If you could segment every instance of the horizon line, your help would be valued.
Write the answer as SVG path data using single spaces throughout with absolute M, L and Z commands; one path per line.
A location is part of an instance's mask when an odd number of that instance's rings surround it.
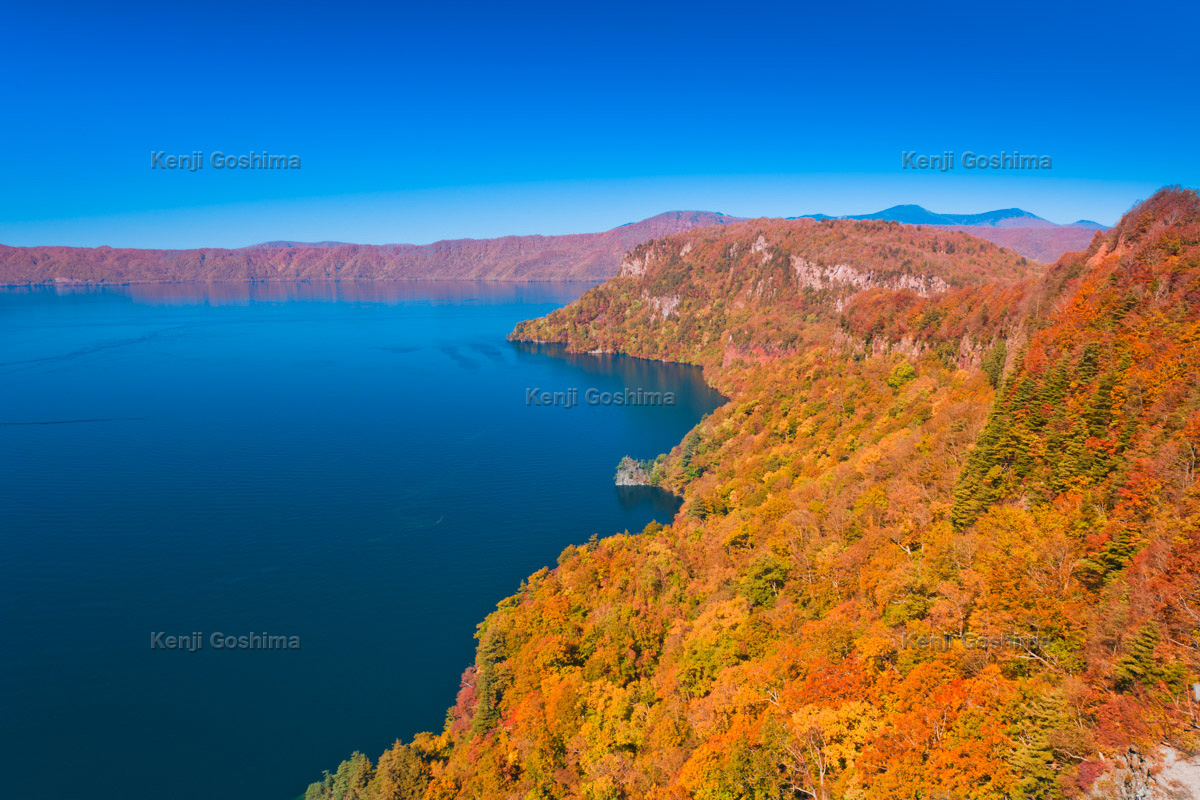
M 741 222 L 761 219 L 784 220 L 815 219 L 854 220 L 858 217 L 880 214 L 897 209 L 916 209 L 939 216 L 977 216 L 1002 211 L 1019 211 L 1057 227 L 1071 227 L 1084 223 L 1110 229 L 1112 224 L 1085 218 L 1065 223 L 1058 223 L 1017 206 L 998 208 L 977 212 L 937 212 L 915 203 L 898 203 L 876 211 L 854 214 L 830 215 L 819 212 L 789 216 L 760 215 L 756 216 L 742 216 L 704 209 L 671 209 L 605 229 L 562 233 L 511 233 L 494 236 L 464 236 L 441 238 L 424 242 L 355 242 L 326 238 L 317 238 L 311 241 L 283 238 L 269 238 L 234 247 L 206 245 L 187 247 L 145 247 L 103 244 L 95 245 L 68 245 L 60 244 L 12 245 L 0 242 L 0 246 L 16 249 L 61 248 L 96 250 L 100 249 L 158 251 L 217 250 L 238 251 L 279 243 L 286 243 L 297 246 L 324 247 L 349 246 L 384 247 L 424 247 L 447 242 L 495 240 L 509 238 L 540 237 L 547 238 L 582 235 L 600 235 L 671 214 L 711 214 Z M 973 225 L 958 222 L 957 226 L 978 227 L 1002 227 L 993 225 Z M 903 224 L 941 226 L 933 223 L 908 223 L 892 220 Z M 1014 225 L 1007 227 L 1018 228 L 1031 226 Z

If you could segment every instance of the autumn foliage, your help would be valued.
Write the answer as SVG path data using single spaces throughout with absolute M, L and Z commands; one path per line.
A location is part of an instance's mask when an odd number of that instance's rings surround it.
M 762 799 L 1059 798 L 1081 796 L 1122 753 L 1196 750 L 1196 710 L 1191 691 L 1200 663 L 1200 489 L 1195 482 L 1200 438 L 1200 204 L 1194 192 L 1172 189 L 1155 195 L 1080 254 L 1070 254 L 1048 269 L 963 234 L 874 222 L 756 221 L 671 236 L 633 249 L 617 277 L 565 309 L 518 327 L 515 337 L 698 363 L 731 401 L 701 422 L 665 459 L 661 480 L 685 499 L 675 522 L 570 548 L 479 625 L 479 652 L 443 731 L 392 749 L 375 765 L 359 754 L 309 793 L 309 798 Z

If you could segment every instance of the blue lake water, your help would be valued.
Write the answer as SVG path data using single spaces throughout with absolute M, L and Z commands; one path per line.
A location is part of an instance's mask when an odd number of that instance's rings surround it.
M 178 285 L 66 290 L 0 289 L 0 739 L 6 797 L 183 800 L 218 797 L 290 800 L 356 748 L 374 757 L 396 738 L 441 728 L 463 670 L 473 660 L 474 626 L 525 577 L 554 560 L 565 545 L 671 518 L 674 499 L 648 490 L 618 491 L 611 478 L 621 456 L 651 457 L 668 449 L 721 400 L 692 368 L 611 356 L 574 356 L 504 341 L 515 323 L 568 303 L 586 284 L 391 283 Z M 675 406 L 530 406 L 526 391 L 671 391 Z M 297 636 L 300 649 L 215 650 L 209 638 L 215 633 Z M 151 648 L 152 633 L 201 634 L 204 647 L 194 652 Z

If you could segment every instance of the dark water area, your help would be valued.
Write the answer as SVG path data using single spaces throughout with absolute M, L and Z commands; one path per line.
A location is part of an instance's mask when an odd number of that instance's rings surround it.
M 614 467 L 624 454 L 646 459 L 671 448 L 705 414 L 723 401 L 692 368 L 616 356 L 582 356 L 504 341 L 514 324 L 570 302 L 588 285 L 406 282 L 351 284 L 230 284 L 0 290 L 0 738 L 7 797 L 101 799 L 292 798 L 356 748 L 374 757 L 396 738 L 440 728 L 474 652 L 474 626 L 529 574 L 554 561 L 565 545 L 671 518 L 677 500 L 657 490 L 613 486 Z M 595 393 L 674 392 L 675 405 L 589 405 L 581 396 Z M 297 636 L 299 649 L 217 649 L 211 636 Z M 195 651 L 153 647 L 155 635 L 201 634 Z M 531 391 L 580 394 L 573 407 L 530 403 Z

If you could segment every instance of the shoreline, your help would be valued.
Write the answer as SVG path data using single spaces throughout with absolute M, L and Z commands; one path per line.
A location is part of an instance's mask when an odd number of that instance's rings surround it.
M 35 288 L 68 288 L 72 287 L 95 288 L 149 285 L 187 285 L 191 284 L 212 285 L 287 284 L 393 283 L 426 282 L 529 284 L 582 283 L 598 285 L 610 278 L 532 278 L 528 279 L 500 278 L 416 277 L 388 278 L 368 278 L 343 279 L 273 278 L 256 278 L 213 280 L 195 279 L 182 280 L 178 279 L 111 281 L 33 281 L 22 283 L 0 283 L 0 289 Z

